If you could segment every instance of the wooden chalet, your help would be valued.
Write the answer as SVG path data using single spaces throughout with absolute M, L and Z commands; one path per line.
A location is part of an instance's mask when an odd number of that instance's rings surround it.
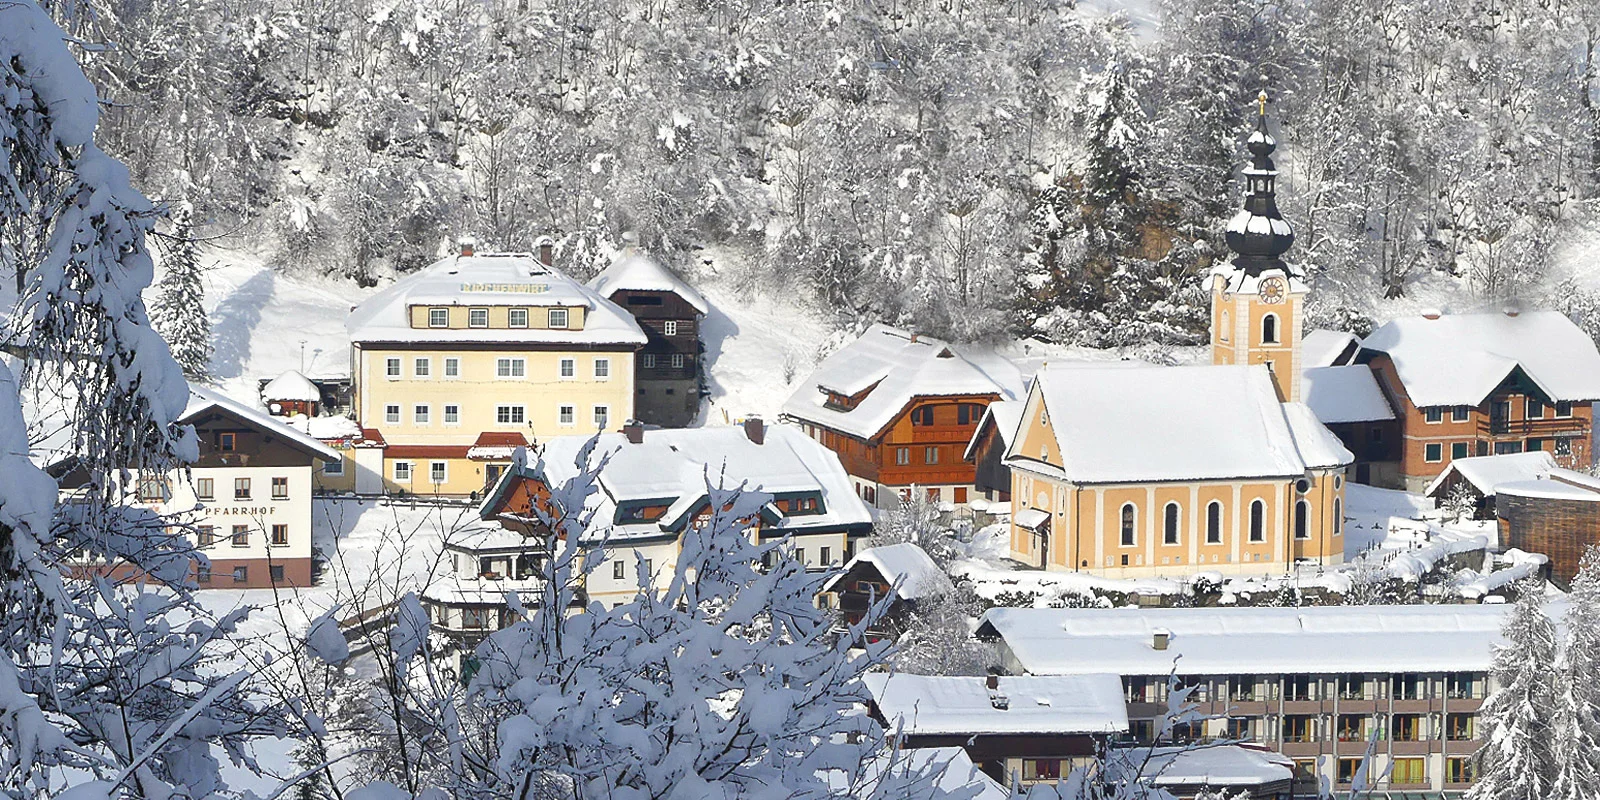
M 969 502 L 977 472 L 963 456 L 990 402 L 1015 399 L 1023 388 L 1020 374 L 1012 363 L 997 357 L 961 352 L 947 342 L 883 325 L 874 325 L 855 341 L 826 358 L 783 407 L 783 417 L 801 426 L 807 434 L 838 454 L 859 495 L 870 504 L 888 508 L 909 497 L 914 486 L 932 501 L 960 506 Z
M 700 324 L 710 307 L 706 300 L 683 280 L 648 255 L 632 252 L 623 256 L 589 282 L 589 287 L 632 314 L 649 339 L 635 355 L 635 416 L 642 422 L 668 427 L 687 427 L 698 414 L 702 386 Z
M 852 626 L 860 623 L 870 609 L 889 596 L 890 606 L 876 624 L 866 631 L 868 642 L 895 637 L 907 614 L 921 599 L 951 591 L 953 587 L 949 579 L 920 547 L 911 543 L 899 543 L 861 550 L 840 571 L 823 586 L 822 593 L 841 614 L 843 623 Z
M 974 489 L 986 500 L 1005 503 L 1011 500 L 1011 470 L 1005 462 L 1005 456 L 1020 426 L 1024 403 L 1020 401 L 995 401 L 988 406 L 964 454 L 964 460 L 975 465 Z

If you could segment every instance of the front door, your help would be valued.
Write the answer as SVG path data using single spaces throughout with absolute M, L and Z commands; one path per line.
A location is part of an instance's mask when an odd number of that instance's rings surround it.
M 497 484 L 507 465 L 497 464 L 488 464 L 485 468 L 485 486 L 486 490 L 492 491 Z

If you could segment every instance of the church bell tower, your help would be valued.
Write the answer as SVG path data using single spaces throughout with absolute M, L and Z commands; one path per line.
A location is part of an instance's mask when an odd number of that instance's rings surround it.
M 1271 372 L 1280 400 L 1298 402 L 1301 349 L 1301 318 L 1308 287 L 1301 272 L 1281 259 L 1293 243 L 1294 233 L 1275 206 L 1275 181 L 1278 173 L 1270 156 L 1277 146 L 1266 125 L 1266 94 L 1259 94 L 1257 127 L 1246 142 L 1252 160 L 1244 171 L 1246 194 L 1243 208 L 1230 219 L 1225 232 L 1226 243 L 1235 256 L 1229 263 L 1218 263 L 1211 271 L 1213 364 L 1265 364 Z

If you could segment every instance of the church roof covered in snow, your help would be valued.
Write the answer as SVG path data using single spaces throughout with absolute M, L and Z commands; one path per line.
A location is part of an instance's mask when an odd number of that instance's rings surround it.
M 999 638 L 1019 669 L 1039 675 L 1102 673 L 1167 676 L 1176 662 L 1183 674 L 1394 672 L 1438 672 L 1488 669 L 1506 609 L 1505 605 L 1413 605 L 1409 606 L 1327 606 L 1321 607 L 1048 609 L 994 608 L 981 617 L 977 634 Z M 1156 633 L 1166 634 L 1165 649 L 1158 647 Z
M 625 290 L 670 292 L 677 295 L 703 315 L 709 312 L 709 304 L 695 289 L 654 258 L 644 253 L 634 251 L 623 254 L 606 269 L 589 281 L 588 286 L 603 297 L 610 298 L 615 292 Z
M 643 345 L 648 339 L 630 314 L 596 292 L 527 253 L 481 254 L 450 256 L 401 279 L 357 306 L 345 322 L 354 343 L 486 343 L 616 345 Z M 552 307 L 583 308 L 582 328 L 509 327 L 414 327 L 411 308 L 416 306 L 439 307 L 477 307 L 500 306 L 538 308 Z
M 800 388 L 784 403 L 783 414 L 862 438 L 872 438 L 899 415 L 912 400 L 921 397 L 998 395 L 1000 399 L 1014 399 L 1022 393 L 1022 375 L 1015 365 L 996 354 L 962 350 L 939 339 L 914 334 L 886 325 L 874 324 L 861 337 L 825 358 L 812 374 L 800 382 Z M 830 394 L 854 399 L 854 406 L 830 403 Z
M 267 402 L 284 401 L 317 402 L 321 400 L 321 391 L 299 371 L 289 370 L 270 381 L 261 391 L 262 400 Z
M 1368 365 L 1358 365 L 1317 367 L 1303 369 L 1301 391 L 1304 401 L 1324 424 L 1331 424 L 1392 420 L 1396 417 Z
M 596 510 L 590 535 L 609 535 L 614 539 L 674 536 L 707 502 L 707 481 L 733 486 L 741 484 L 776 496 L 765 512 L 769 520 L 764 529 L 777 533 L 802 533 L 870 528 L 872 518 L 835 454 L 791 426 L 768 425 L 760 443 L 751 440 L 744 426 L 643 430 L 641 442 L 630 442 L 624 433 L 599 434 L 591 460 L 592 465 L 607 457 L 598 477 L 600 490 L 589 497 L 588 506 Z M 513 465 L 479 509 L 485 519 L 500 515 L 515 481 L 533 479 L 555 487 L 578 475 L 575 460 L 592 437 L 585 434 L 547 438 L 538 458 L 523 466 Z M 809 497 L 819 501 L 812 507 L 781 508 L 788 499 L 803 503 Z
M 1504 381 L 1519 370 L 1553 401 L 1600 400 L 1600 355 L 1590 337 L 1563 315 L 1552 311 L 1534 311 L 1515 314 L 1499 313 L 1452 314 L 1409 317 L 1390 321 L 1362 341 L 1363 350 L 1388 354 L 1412 403 L 1417 406 L 1478 405 Z
M 1360 339 L 1353 333 L 1323 329 L 1313 329 L 1303 335 L 1301 345 L 1301 364 L 1303 369 L 1321 367 L 1339 366 L 1349 363 L 1359 349 Z
M 862 678 L 886 724 L 892 729 L 900 724 L 907 735 L 1042 734 L 1105 734 L 1126 732 L 1128 725 L 1126 702 L 1120 677 L 1111 673 L 1053 676 L 999 676 L 996 689 L 988 689 L 985 677 L 932 676 L 901 673 L 869 673 Z
M 845 577 L 857 564 L 866 563 L 873 565 L 881 576 L 892 584 L 898 584 L 897 593 L 903 599 L 914 600 L 951 591 L 954 587 L 949 578 L 923 549 L 914 543 L 903 542 L 860 550 L 844 568 L 824 585 L 823 592 L 833 591 L 833 586 Z
M 1546 479 L 1558 466 L 1550 453 L 1542 451 L 1531 451 L 1520 453 L 1491 455 L 1453 459 L 1448 467 L 1428 485 L 1424 495 L 1432 497 L 1445 485 L 1451 475 L 1458 475 L 1469 483 L 1483 496 L 1495 495 L 1497 486 L 1515 482 Z
M 1279 401 L 1266 366 L 1215 366 L 1047 369 L 1037 376 L 1028 402 L 1030 415 L 1036 398 L 1043 399 L 1049 427 L 1061 455 L 1061 465 L 1046 464 L 1020 452 L 1021 438 L 1007 453 L 1007 463 L 1081 483 L 1105 483 L 1299 476 L 1309 467 L 1350 455 L 1319 425 L 1300 417 L 1291 426 L 1290 411 Z
M 178 422 L 189 422 L 207 410 L 216 409 L 229 413 L 255 425 L 265 433 L 278 436 L 308 452 L 315 458 L 326 461 L 338 461 L 342 458 L 339 453 L 312 436 L 256 408 L 228 397 L 212 390 L 191 384 L 189 402 Z

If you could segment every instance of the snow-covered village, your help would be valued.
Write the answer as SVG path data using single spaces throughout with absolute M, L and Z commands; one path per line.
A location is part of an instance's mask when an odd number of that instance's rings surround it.
M 1600 797 L 1600 450 L 1600 5 L 1550 0 L 376 0 L 11 0 L 0 4 L 0 631 L 0 799 L 97 800 L 1591 800 Z

